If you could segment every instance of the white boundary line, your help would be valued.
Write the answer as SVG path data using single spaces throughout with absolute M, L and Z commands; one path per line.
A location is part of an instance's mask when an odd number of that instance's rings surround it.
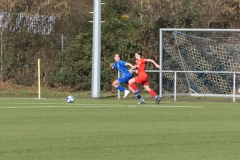
M 13 104 L 22 105 L 33 105 L 31 104 L 40 105 L 45 105 L 43 104 L 49 105 L 53 104 L 54 105 L 67 105 L 65 104 L 72 105 L 97 105 L 95 104 L 84 104 L 70 103 L 0 103 L 3 104 L 10 104 L 15 105 Z M 100 105 L 111 105 L 109 104 L 97 104 Z
M 68 105 L 57 106 L 55 105 L 51 105 L 51 103 L 44 103 L 49 105 L 44 106 L 38 105 L 40 106 L 36 106 L 37 103 L 31 103 L 32 104 L 36 104 L 33 106 L 16 106 L 10 107 L 12 106 L 6 107 L 0 107 L 0 109 L 16 109 L 33 108 L 85 108 L 89 107 L 102 108 L 119 108 L 123 107 L 125 108 L 138 107 L 155 108 L 203 108 L 203 106 L 175 106 L 157 105 L 120 105 L 102 104 L 97 104 L 99 105 L 93 104 L 78 104 L 72 105 L 74 104 Z M 25 103 L 23 104 L 27 104 L 27 103 Z

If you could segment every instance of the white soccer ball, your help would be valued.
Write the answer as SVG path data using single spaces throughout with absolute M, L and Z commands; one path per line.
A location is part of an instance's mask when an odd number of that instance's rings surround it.
M 71 96 L 69 96 L 66 98 L 68 103 L 73 103 L 74 101 L 74 97 L 70 95 Z

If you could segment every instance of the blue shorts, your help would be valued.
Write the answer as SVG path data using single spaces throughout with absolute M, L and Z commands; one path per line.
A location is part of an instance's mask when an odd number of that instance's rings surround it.
M 131 73 L 130 75 L 123 77 L 118 78 L 117 80 L 120 84 L 127 83 L 128 83 L 128 82 L 132 77 Z

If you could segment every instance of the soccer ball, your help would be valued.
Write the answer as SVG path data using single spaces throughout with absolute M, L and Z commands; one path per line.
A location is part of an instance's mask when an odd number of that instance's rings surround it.
M 66 98 L 68 103 L 73 103 L 74 101 L 74 97 L 70 95 L 71 96 L 69 96 Z

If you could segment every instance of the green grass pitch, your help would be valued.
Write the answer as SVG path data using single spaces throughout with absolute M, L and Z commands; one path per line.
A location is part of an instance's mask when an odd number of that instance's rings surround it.
M 162 160 L 229 160 L 240 159 L 239 148 L 240 150 L 240 107 L 239 103 L 226 102 L 173 102 L 163 101 L 157 106 L 152 99 L 146 102 L 146 104 L 138 105 L 136 100 L 128 99 L 115 100 L 111 99 L 76 99 L 74 103 L 67 103 L 65 99 L 21 99 L 0 99 L 0 158 L 3 160 L 65 160 L 105 160 L 109 159 L 114 160 L 151 160 L 153 159 Z

